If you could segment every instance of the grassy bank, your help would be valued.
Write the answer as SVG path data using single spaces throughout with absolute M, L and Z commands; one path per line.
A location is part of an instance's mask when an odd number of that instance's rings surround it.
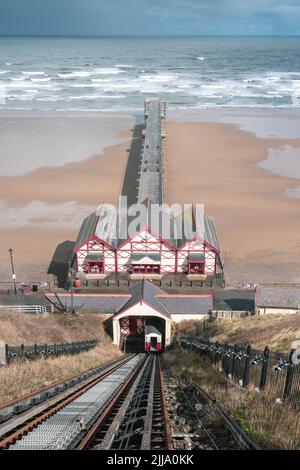
M 221 343 L 237 344 L 240 346 L 245 346 L 249 344 L 254 348 L 262 350 L 267 345 L 274 351 L 289 352 L 292 347 L 293 342 L 300 339 L 300 315 L 294 314 L 292 315 L 277 315 L 255 316 L 238 319 L 227 320 L 219 319 L 212 322 L 205 321 L 205 332 L 202 331 L 202 324 L 198 324 L 198 332 L 213 342 L 217 341 Z
M 242 389 L 238 386 L 229 382 L 219 370 L 212 365 L 207 358 L 203 358 L 194 352 L 183 352 L 178 349 L 175 349 L 168 352 L 164 355 L 165 366 L 173 377 L 179 378 L 188 375 L 192 376 L 199 384 L 205 390 L 221 404 L 259 446 L 264 449 L 300 449 L 300 416 L 292 409 L 287 405 L 283 406 L 276 403 L 272 400 L 268 398 L 268 393 L 258 393 L 251 389 L 247 390 Z
M 38 344 L 82 341 L 95 338 L 100 340 L 100 344 L 92 350 L 71 356 L 63 355 L 59 357 L 39 358 L 35 360 L 20 359 L 14 361 L 7 366 L 0 367 L 0 404 L 30 392 L 80 373 L 88 369 L 96 367 L 121 355 L 120 351 L 111 343 L 111 339 L 106 335 L 103 325 L 103 320 L 100 315 L 86 313 L 78 315 L 50 314 L 34 315 L 26 315 L 10 312 L 0 312 L 0 339 L 11 345 L 28 344 Z
M 36 343 L 41 344 L 47 343 L 48 344 L 82 341 L 93 339 L 101 337 L 103 330 L 102 324 L 104 319 L 99 315 L 86 312 L 74 315 L 58 313 L 52 314 L 47 313 L 35 315 L 33 314 L 23 314 L 19 312 L 5 311 L 0 311 L 0 341 L 3 341 L 10 345 L 18 345 L 22 344 L 29 345 Z

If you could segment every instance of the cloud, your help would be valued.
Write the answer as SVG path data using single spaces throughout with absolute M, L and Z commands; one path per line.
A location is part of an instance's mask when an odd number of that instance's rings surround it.
M 260 32 L 265 31 L 294 34 L 300 32 L 300 27 L 295 20 L 300 18 L 300 9 L 299 0 L 124 0 L 1 0 L 0 33 L 5 34 L 62 34 L 115 35 L 160 34 L 200 34 L 204 29 L 213 34 L 221 34 L 225 32 L 240 33 L 244 28 Z

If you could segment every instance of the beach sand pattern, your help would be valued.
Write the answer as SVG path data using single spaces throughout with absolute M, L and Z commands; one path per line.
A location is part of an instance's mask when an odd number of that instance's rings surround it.
M 227 281 L 232 284 L 243 281 L 299 281 L 300 275 L 297 270 L 297 258 L 300 254 L 300 236 L 299 199 L 287 197 L 288 188 L 298 187 L 299 179 L 279 175 L 257 166 L 270 158 L 270 150 L 281 152 L 287 145 L 290 152 L 300 147 L 300 139 L 263 139 L 229 124 L 213 123 L 167 122 L 165 146 L 166 162 L 166 203 L 204 203 L 206 212 L 213 216 L 226 261 L 225 269 Z M 2 280 L 10 280 L 9 261 L 6 248 L 13 244 L 19 280 L 38 278 L 44 279 L 50 259 L 57 244 L 67 239 L 74 240 L 82 220 L 87 215 L 101 202 L 116 203 L 122 187 L 133 129 L 128 130 L 120 135 L 125 142 L 106 147 L 102 152 L 80 161 L 70 162 L 70 155 L 66 156 L 67 162 L 57 166 L 42 166 L 21 175 L 0 176 L 0 235 L 1 239 L 0 274 Z M 44 138 L 47 143 L 53 138 L 53 129 L 50 125 Z M 64 140 L 72 139 L 72 132 L 66 132 L 73 126 L 65 126 Z M 26 143 L 28 153 L 35 145 L 34 140 Z M 2 148 L 1 152 L 5 156 L 6 148 Z M 93 133 L 98 129 L 92 126 Z

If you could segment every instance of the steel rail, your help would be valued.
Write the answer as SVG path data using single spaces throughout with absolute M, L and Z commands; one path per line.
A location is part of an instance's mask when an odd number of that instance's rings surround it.
M 154 392 L 156 373 L 157 359 L 156 355 L 154 358 L 148 394 L 148 400 L 146 413 L 145 418 L 141 448 L 141 450 L 150 450 L 151 444 L 152 427 L 153 421 L 153 412 Z
M 147 364 L 147 360 L 146 356 L 144 360 L 139 366 L 126 380 L 118 392 L 103 413 L 97 420 L 87 434 L 75 448 L 77 450 L 82 450 L 87 449 L 100 431 L 102 426 L 118 404 L 129 386 L 130 390 L 124 401 L 113 420 L 101 443 L 94 447 L 98 450 L 109 450 L 121 422 L 128 408 L 129 404 L 135 393 L 142 374 Z
M 104 370 L 102 374 L 96 378 L 93 379 L 62 400 L 58 403 L 51 406 L 34 419 L 29 421 L 24 425 L 13 433 L 9 435 L 0 441 L 0 449 L 4 449 L 19 439 L 26 433 L 30 432 L 32 430 L 48 418 L 94 386 L 108 376 L 113 372 L 121 367 L 129 361 L 132 356 L 129 356 L 124 359 L 111 367 L 107 370 Z
M 166 400 L 164 392 L 162 371 L 160 365 L 160 358 L 156 355 L 148 355 L 139 368 L 125 384 L 122 389 L 104 412 L 104 416 L 100 416 L 94 426 L 76 448 L 80 450 L 89 448 L 97 450 L 122 449 L 173 449 L 170 424 L 168 422 L 168 416 Z
M 172 433 L 168 412 L 168 406 L 167 399 L 164 386 L 165 382 L 164 376 L 161 365 L 161 361 L 159 360 L 158 366 L 159 370 L 160 382 L 160 387 L 162 403 L 163 413 L 163 419 L 164 423 L 165 433 L 166 446 L 168 450 L 174 449 L 172 437 Z
M 227 427 L 235 438 L 238 443 L 242 445 L 243 448 L 250 450 L 259 450 L 259 448 L 240 427 L 228 414 L 216 400 L 214 399 L 205 391 L 192 379 L 188 377 L 188 381 L 202 396 L 202 397 L 212 405 L 218 413 L 220 415 L 221 415 L 225 422 Z
M 18 405 L 29 399 L 34 398 L 38 395 L 61 385 L 69 382 L 79 377 L 88 375 L 89 374 L 95 373 L 95 374 L 105 367 L 112 365 L 124 359 L 124 357 L 121 357 L 97 367 L 89 369 L 85 371 L 78 375 L 74 375 L 66 379 L 60 381 L 56 381 L 46 386 L 23 395 L 15 399 L 10 400 L 1 404 L 0 405 L 0 412 L 15 405 Z M 128 357 L 132 357 L 131 353 Z

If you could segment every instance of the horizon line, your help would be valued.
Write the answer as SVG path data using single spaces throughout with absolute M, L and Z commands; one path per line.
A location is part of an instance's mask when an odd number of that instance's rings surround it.
M 23 38 L 104 38 L 112 39 L 114 38 L 118 39 L 123 38 L 185 38 L 204 38 L 229 37 L 227 38 L 244 37 L 248 38 L 255 37 L 265 37 L 296 38 L 300 37 L 300 34 L 215 34 L 193 35 L 177 34 L 161 35 L 156 34 L 154 35 L 95 35 L 59 34 L 0 34 L 0 38 L 14 38 L 18 37 Z

